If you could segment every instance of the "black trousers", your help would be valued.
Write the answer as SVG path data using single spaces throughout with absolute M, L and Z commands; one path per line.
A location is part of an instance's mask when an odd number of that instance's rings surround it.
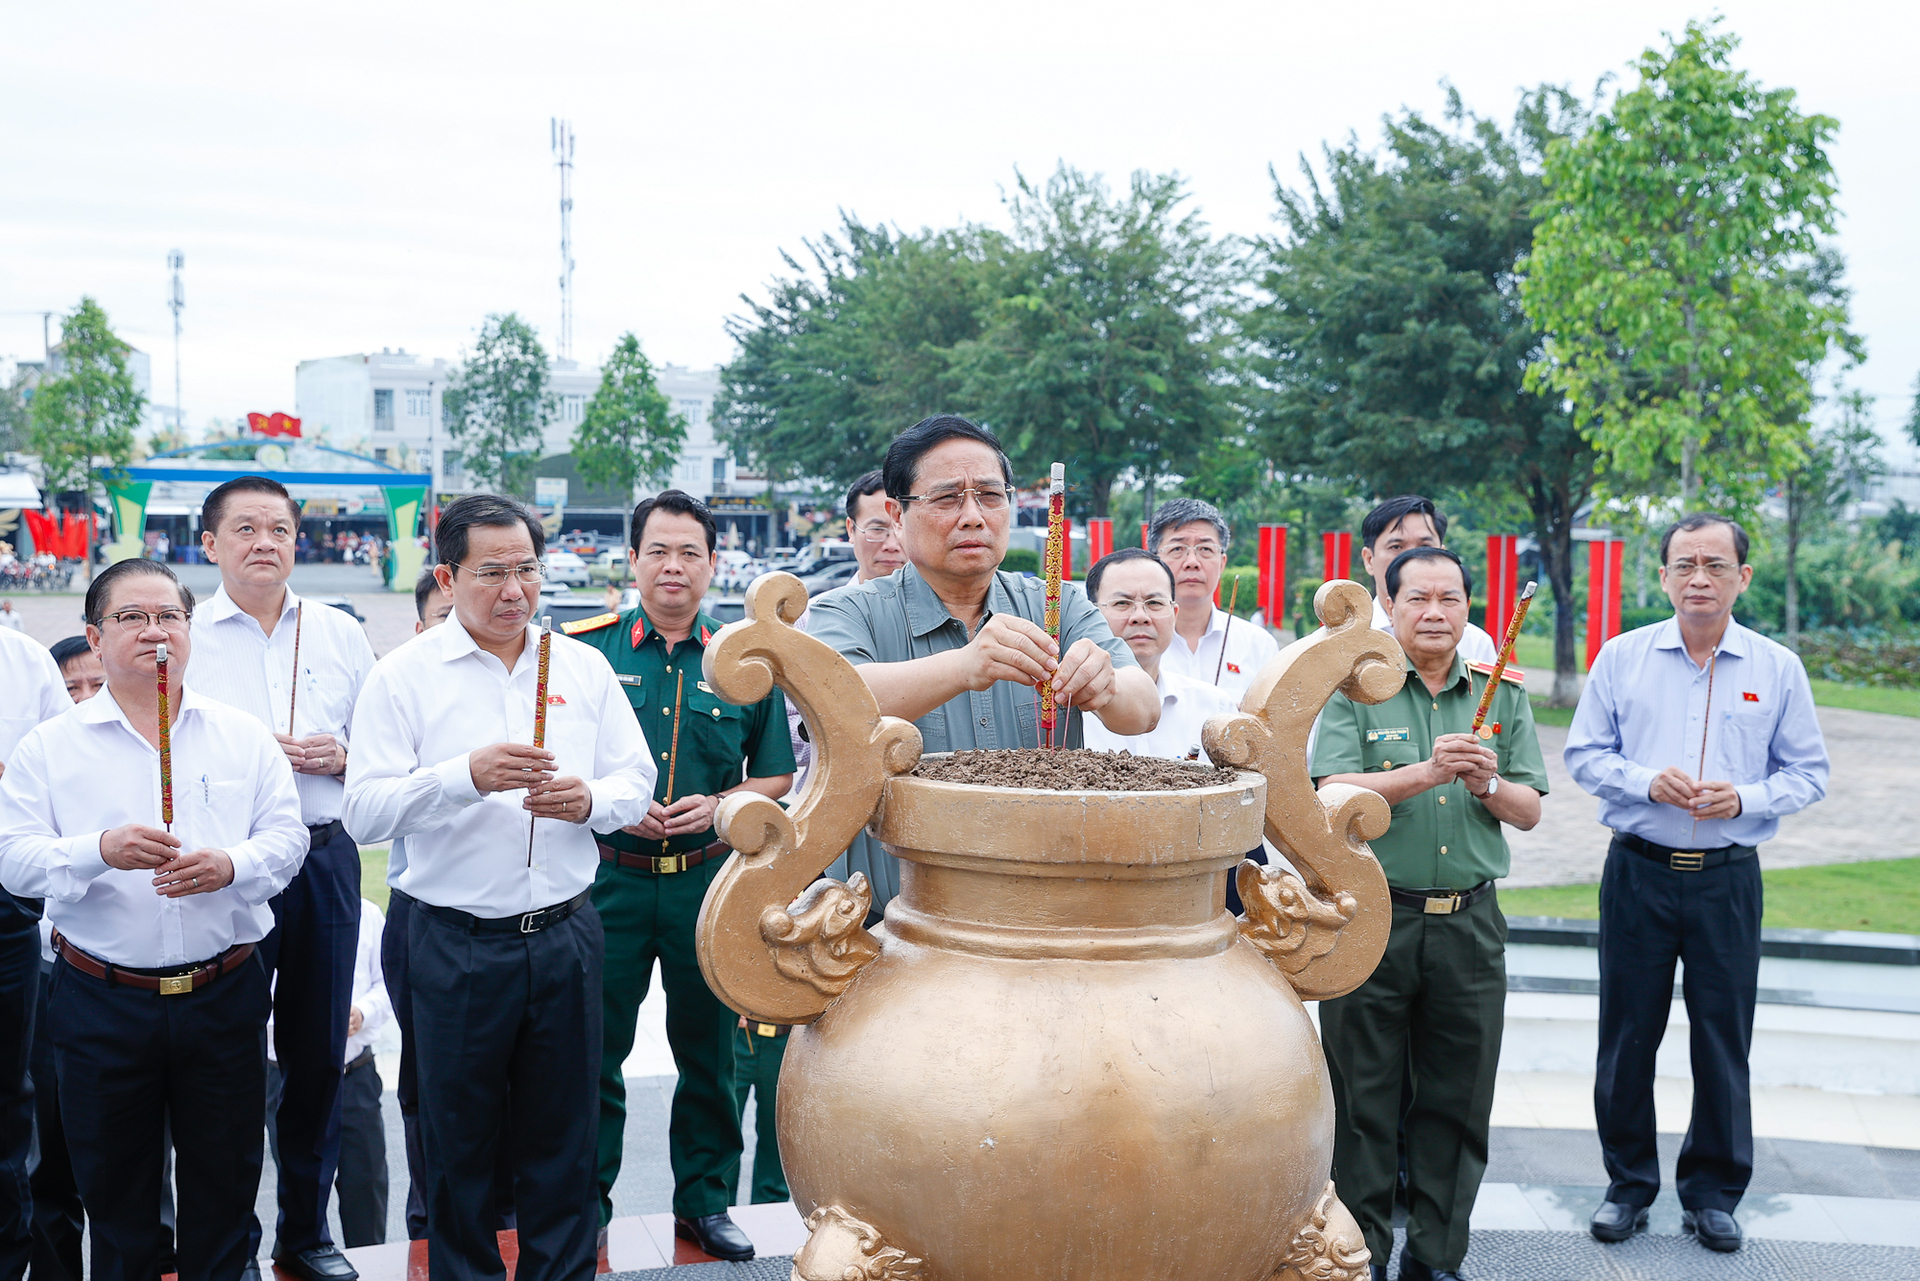
M 264 1030 L 269 1011 L 268 980 L 256 953 L 236 970 L 193 993 L 167 996 L 94 978 L 62 962 L 53 972 L 48 1013 L 68 1149 L 88 1218 L 92 1247 L 90 1281 L 152 1281 L 159 1276 L 163 1234 L 160 1213 L 166 1117 L 176 1118 L 172 1133 L 179 1198 L 177 1248 L 179 1281 L 237 1281 L 249 1258 L 249 1225 L 262 1167 L 261 1117 L 265 1106 Z
M 46 1005 L 55 964 L 42 961 L 38 986 L 41 998 L 32 1045 L 32 1070 L 35 1086 L 36 1129 L 31 1183 L 33 1203 L 33 1248 L 31 1266 L 32 1281 L 83 1281 L 84 1209 L 74 1177 L 65 1131 L 59 1115 L 59 1093 Z M 165 1236 L 165 1252 L 170 1256 L 172 1229 L 168 1223 Z
M 381 1108 L 382 1085 L 370 1046 L 362 1051 L 345 1070 L 342 1086 L 342 1124 L 340 1156 L 335 1183 L 344 1244 L 348 1248 L 385 1243 L 389 1187 L 384 1126 Z M 275 1114 L 285 1083 L 278 1064 L 269 1060 L 266 1116 L 269 1147 L 277 1163 L 280 1159 Z
M 38 900 L 21 900 L 0 890 L 0 1281 L 17 1281 L 27 1270 L 33 1247 L 33 1209 L 29 1169 L 34 1126 L 34 1083 L 29 1069 L 39 995 L 40 949 Z
M 401 1050 L 395 1096 L 401 1113 L 408 1183 L 405 1205 L 405 1222 L 408 1240 L 424 1240 L 427 1236 L 426 1180 L 418 1101 L 415 1041 L 409 975 L 408 942 L 414 899 L 397 889 L 392 889 L 381 942 L 383 974 L 401 1041 Z M 513 1229 L 512 1175 L 509 1146 L 502 1143 L 496 1168 L 496 1230 Z
M 329 840 L 312 848 L 299 873 L 281 894 L 270 900 L 276 923 L 259 951 L 273 979 L 275 1053 L 284 1074 L 284 1089 L 275 1115 L 279 1142 L 277 1202 L 278 1218 L 273 1257 L 283 1257 L 331 1241 L 326 1208 L 339 1161 L 341 1114 L 341 1074 L 360 918 L 360 862 L 357 844 L 338 826 Z M 250 1232 L 256 1257 L 262 1233 L 256 1221 Z
M 598 914 L 589 902 L 555 925 L 533 934 L 478 930 L 452 923 L 417 903 L 409 922 L 408 950 L 417 1088 L 427 1188 L 430 1275 L 434 1281 L 503 1281 L 506 1272 L 497 1246 L 495 1167 L 503 1146 L 510 1153 L 518 1234 L 518 1281 L 591 1281 L 595 1271 L 598 1216 L 594 1160 L 602 1031 L 604 937 Z
M 1651 1205 L 1660 1188 L 1653 1089 L 1655 1057 L 1667 1026 L 1676 959 L 1684 963 L 1683 993 L 1689 1024 L 1693 1099 L 1690 1125 L 1677 1160 L 1676 1183 L 1683 1208 L 1734 1211 L 1751 1179 L 1753 1156 L 1748 1060 L 1754 1018 L 1760 950 L 1762 884 L 1757 856 L 1698 871 L 1676 871 L 1627 849 L 1616 839 L 1610 848 L 1601 881 L 1599 949 L 1600 991 L 1595 1116 L 1610 1181 L 1607 1199 L 1637 1206 Z

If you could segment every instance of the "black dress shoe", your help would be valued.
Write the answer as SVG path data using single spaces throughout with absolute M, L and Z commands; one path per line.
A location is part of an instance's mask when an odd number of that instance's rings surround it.
M 1399 1274 L 1400 1281 L 1461 1281 L 1460 1274 L 1454 1269 L 1435 1269 L 1402 1250 Z
M 704 1252 L 717 1259 L 728 1261 L 746 1261 L 755 1257 L 754 1245 L 731 1219 L 728 1213 L 722 1212 L 691 1219 L 675 1216 L 675 1234 L 678 1238 L 692 1241 Z
M 302 1281 L 358 1281 L 359 1273 L 346 1259 L 338 1247 L 329 1242 L 287 1255 L 275 1257 L 274 1262 L 279 1269 Z
M 1647 1228 L 1650 1214 L 1649 1208 L 1618 1202 L 1606 1201 L 1596 1210 L 1590 1221 L 1590 1234 L 1597 1240 L 1604 1242 L 1617 1242 L 1626 1240 Z
M 1704 1246 L 1718 1252 L 1733 1252 L 1741 1248 L 1743 1233 L 1731 1213 L 1717 1209 L 1685 1210 L 1682 1217 L 1682 1231 L 1695 1237 Z

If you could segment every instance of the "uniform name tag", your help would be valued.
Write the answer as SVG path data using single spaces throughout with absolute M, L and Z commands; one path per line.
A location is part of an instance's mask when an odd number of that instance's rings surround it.
M 1410 728 L 1406 727 L 1399 728 L 1373 729 L 1365 732 L 1365 742 L 1369 744 L 1388 742 L 1407 742 L 1411 739 Z
M 643 684 L 643 678 L 638 675 L 621 673 L 617 673 L 617 679 L 620 684 L 628 686 L 638 687 Z

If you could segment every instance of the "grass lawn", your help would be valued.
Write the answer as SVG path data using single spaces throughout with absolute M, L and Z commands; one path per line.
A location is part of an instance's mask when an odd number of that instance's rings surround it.
M 1811 682 L 1815 705 L 1820 706 L 1916 717 L 1920 717 L 1920 689 L 1849 685 L 1815 678 Z M 1550 671 L 1553 666 L 1552 641 L 1550 637 L 1523 635 L 1516 642 L 1514 661 L 1524 668 Z M 1537 723 L 1565 726 L 1570 723 L 1571 709 L 1550 709 L 1536 696 L 1534 706 Z M 1583 634 L 1576 643 L 1576 665 L 1584 672 L 1585 642 Z
M 1766 906 L 1762 925 L 1772 927 L 1873 931 L 1920 934 L 1920 858 L 1910 858 L 1763 871 Z M 1505 914 L 1591 919 L 1598 917 L 1598 884 L 1503 889 L 1499 896 Z
M 389 902 L 389 888 L 386 882 L 389 851 L 389 847 L 361 847 L 360 851 L 362 866 L 362 897 L 372 901 L 385 913 Z

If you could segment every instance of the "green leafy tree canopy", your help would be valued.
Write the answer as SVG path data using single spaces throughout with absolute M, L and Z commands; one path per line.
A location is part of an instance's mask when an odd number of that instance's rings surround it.
M 669 473 L 686 439 L 687 423 L 658 388 L 654 371 L 635 334 L 624 334 L 603 367 L 601 381 L 572 440 L 572 455 L 580 475 L 590 483 L 609 487 L 623 495 L 624 519 L 630 519 L 632 492 L 641 481 L 656 485 Z
M 466 474 L 483 487 L 513 494 L 524 490 L 547 421 L 555 411 L 556 400 L 548 391 L 548 358 L 533 328 L 514 313 L 489 315 L 482 326 L 472 352 L 451 375 L 443 403 L 444 419 L 453 438 L 460 445 Z
M 1716 23 L 1689 23 L 1682 38 L 1639 57 L 1639 81 L 1579 135 L 1551 145 L 1545 162 L 1549 201 L 1520 285 L 1527 312 L 1548 336 L 1544 351 L 1529 371 L 1529 386 L 1566 397 L 1579 430 L 1630 480 L 1663 486 L 1677 469 L 1682 504 L 1692 505 L 1703 483 L 1712 483 L 1738 507 L 1752 504 L 1766 480 L 1798 465 L 1815 369 L 1836 344 L 1857 354 L 1842 301 L 1809 297 L 1804 266 L 1835 227 L 1835 179 L 1825 150 L 1838 128 L 1831 117 L 1801 114 L 1791 89 L 1767 89 L 1729 63 L 1738 41 L 1715 30 Z
M 140 424 L 146 400 L 136 389 L 127 367 L 128 345 L 114 335 L 107 315 L 94 299 L 84 297 L 75 312 L 62 320 L 62 338 L 51 370 L 41 381 L 30 403 L 28 448 L 40 455 L 46 486 L 55 491 L 90 491 L 93 468 L 103 462 L 110 467 L 124 467 L 132 457 L 135 430 Z

